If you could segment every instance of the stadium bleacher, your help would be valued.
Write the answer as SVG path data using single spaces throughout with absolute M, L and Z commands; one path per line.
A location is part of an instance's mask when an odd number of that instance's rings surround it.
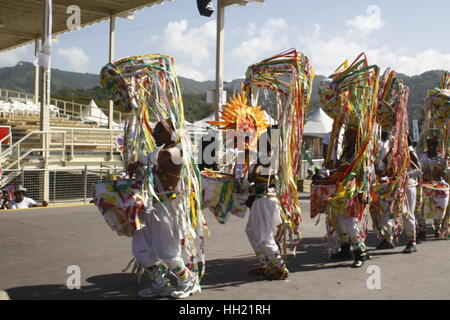
M 64 161 L 53 164 L 64 166 L 71 164 L 82 165 L 80 164 L 96 165 L 100 162 L 108 161 L 116 165 L 120 165 L 120 156 L 117 151 L 116 139 L 121 130 L 111 130 L 104 128 L 104 118 L 97 122 L 93 120 L 92 116 L 84 120 L 80 111 L 80 117 L 63 113 L 58 106 L 50 105 L 50 125 L 51 131 L 60 132 L 65 132 L 65 134 L 57 134 L 51 135 L 51 145 L 65 146 L 67 157 L 63 157 Z M 6 149 L 18 143 L 23 143 L 22 152 L 25 148 L 29 150 L 35 148 L 37 149 L 41 147 L 41 143 L 37 136 L 32 137 L 33 133 L 39 132 L 40 116 L 40 106 L 33 103 L 28 94 L 14 91 L 15 97 L 8 90 L 0 89 L 3 93 L 7 92 L 6 96 L 0 96 L 0 126 L 9 126 L 11 129 L 11 139 L 6 146 L 5 142 L 0 149 L 1 153 L 3 169 L 8 161 L 5 154 Z M 30 154 L 29 159 L 22 160 L 24 166 L 33 166 L 33 156 L 36 154 Z M 11 154 L 18 154 L 13 150 Z M 57 101 L 60 102 L 69 103 L 71 102 Z

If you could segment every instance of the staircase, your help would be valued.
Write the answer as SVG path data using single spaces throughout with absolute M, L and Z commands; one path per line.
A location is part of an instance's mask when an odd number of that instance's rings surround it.
M 4 170 L 31 168 L 58 166 L 75 166 L 90 165 L 97 166 L 101 163 L 106 163 L 110 165 L 121 165 L 120 155 L 116 147 L 116 140 L 121 130 L 99 128 L 96 124 L 87 124 L 82 121 L 63 117 L 52 117 L 50 121 L 51 130 L 47 132 L 39 131 L 39 118 L 30 116 L 16 116 L 12 118 L 0 117 L 0 125 L 7 125 L 11 127 L 12 139 L 7 150 L 3 145 L 0 155 L 0 167 Z M 44 151 L 42 144 L 42 138 L 48 139 L 49 149 Z

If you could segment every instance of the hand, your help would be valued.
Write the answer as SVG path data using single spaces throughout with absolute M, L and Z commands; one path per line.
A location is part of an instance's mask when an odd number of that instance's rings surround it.
M 130 178 L 134 177 L 133 176 L 136 172 L 139 166 L 139 163 L 138 162 L 134 162 L 129 164 L 127 169 L 127 173 Z

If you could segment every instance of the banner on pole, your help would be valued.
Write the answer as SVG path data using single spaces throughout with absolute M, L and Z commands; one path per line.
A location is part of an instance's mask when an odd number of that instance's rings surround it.
M 46 21 L 45 22 L 44 34 L 45 34 L 44 40 L 38 53 L 34 60 L 34 64 L 42 67 L 48 70 L 51 68 L 51 60 L 52 38 L 52 0 L 46 0 L 45 7 L 46 8 L 45 17 Z

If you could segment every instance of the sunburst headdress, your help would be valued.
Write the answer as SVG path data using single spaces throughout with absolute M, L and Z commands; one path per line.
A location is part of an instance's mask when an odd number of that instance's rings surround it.
M 248 142 L 245 143 L 245 149 L 256 149 L 258 139 L 267 129 L 269 125 L 266 121 L 266 117 L 264 112 L 260 106 L 254 107 L 247 104 L 247 100 L 245 92 L 242 92 L 234 96 L 226 105 L 218 118 L 222 121 L 208 121 L 209 124 L 218 126 L 222 130 L 235 130 L 237 136 L 244 136 L 249 138 Z

